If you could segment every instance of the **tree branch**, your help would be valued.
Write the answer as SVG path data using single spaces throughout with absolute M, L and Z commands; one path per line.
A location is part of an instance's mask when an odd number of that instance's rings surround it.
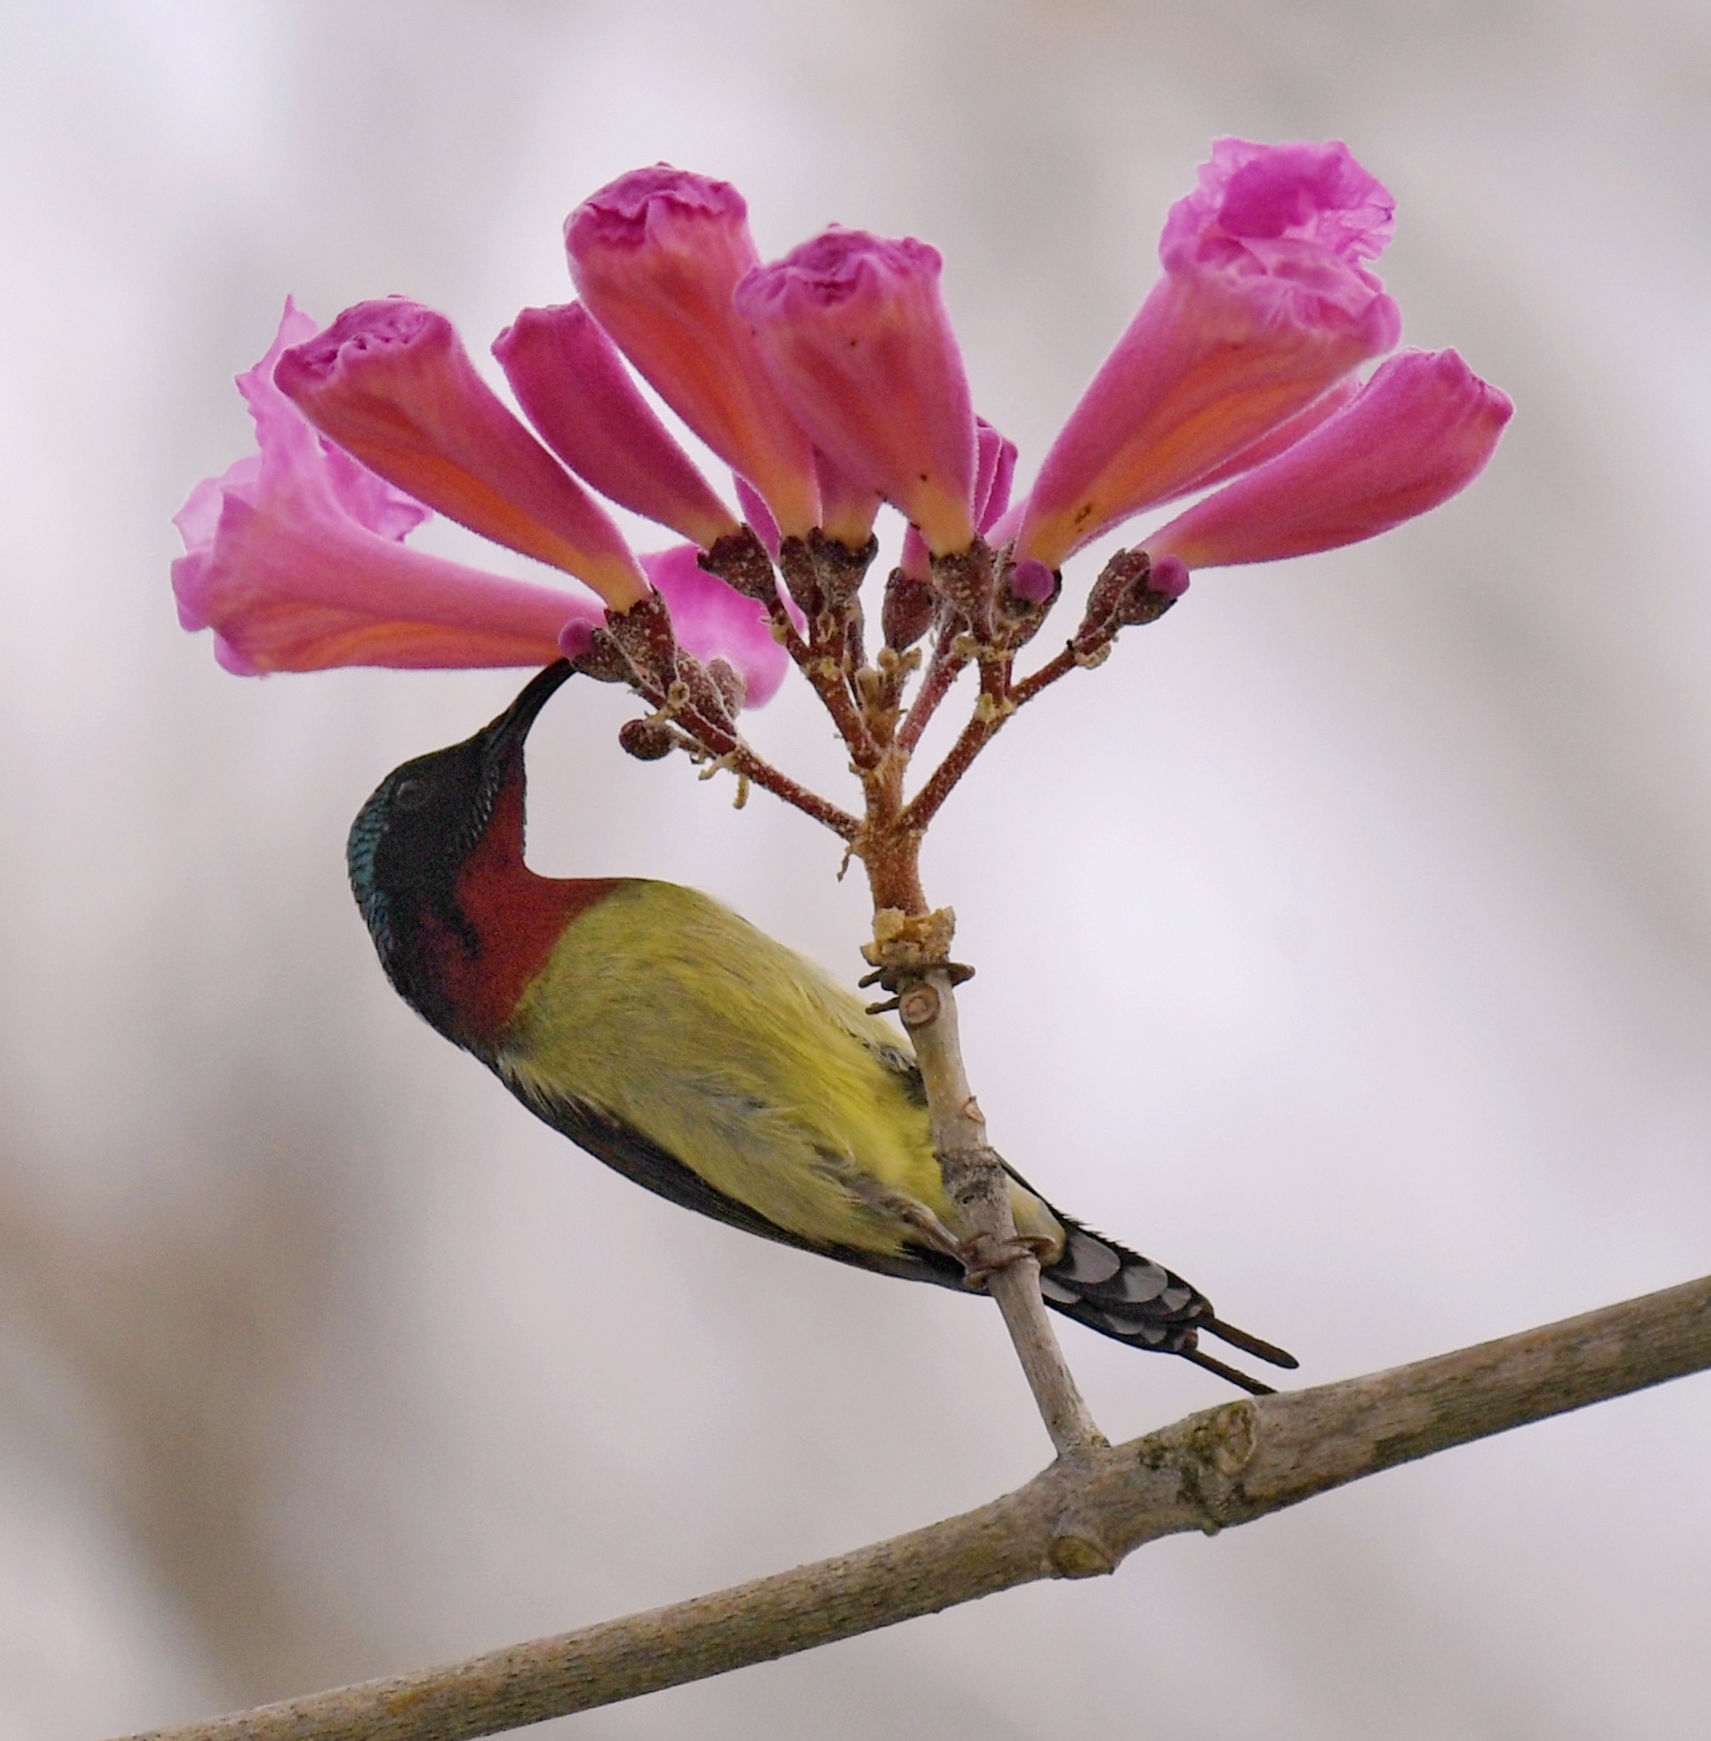
M 1166 1535 L 1242 1524 L 1359 1478 L 1444 1449 L 1711 1367 L 1711 1277 L 1506 1338 L 1369 1376 L 1269 1398 L 1233 1401 L 1121 1446 L 1088 1448 L 1058 1461 L 1021 1489 L 973 1512 L 833 1559 L 640 1615 L 488 1653 L 447 1667 L 376 1681 L 135 1738 L 142 1741 L 460 1741 L 592 1708 L 816 1647 L 1046 1577 L 1107 1573 L 1138 1546 Z

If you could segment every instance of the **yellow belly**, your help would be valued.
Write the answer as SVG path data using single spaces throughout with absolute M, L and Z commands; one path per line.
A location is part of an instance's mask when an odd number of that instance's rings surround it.
M 888 1195 L 909 1200 L 948 1224 L 952 1216 L 931 1147 L 926 1112 L 885 1054 L 909 1056 L 908 1041 L 811 962 L 779 944 L 709 897 L 676 884 L 628 880 L 574 922 L 520 1000 L 497 1059 L 502 1072 L 525 1087 L 584 1098 L 630 1125 L 716 1187 L 784 1229 L 815 1241 L 892 1254 L 917 1230 L 887 1202 Z

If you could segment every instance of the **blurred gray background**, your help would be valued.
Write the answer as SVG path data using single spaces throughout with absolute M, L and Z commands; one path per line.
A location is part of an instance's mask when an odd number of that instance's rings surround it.
M 230 378 L 262 353 L 288 288 L 322 321 L 354 299 L 400 290 L 447 310 L 479 353 L 519 306 L 567 296 L 558 225 L 572 204 L 623 168 L 664 157 L 738 182 L 769 255 L 833 220 L 936 242 L 981 410 L 1023 444 L 1023 478 L 1154 275 L 1157 228 L 1214 136 L 1344 138 L 1398 196 L 1398 239 L 1381 266 L 1416 345 L 1455 345 L 1520 406 L 1491 471 L 1451 507 L 1376 544 L 1285 566 L 1204 574 L 1180 610 L 1018 720 L 947 809 L 928 854 L 929 895 L 958 908 L 970 1063 L 999 1144 L 1064 1207 L 1182 1269 L 1235 1320 L 1299 1350 L 1309 1383 L 1396 1363 L 1667 1285 L 1711 1269 L 1711 298 L 1711 7 L 1689 0 L 1160 1 L 756 0 L 295 0 L 13 0 L 0 11 L 0 440 L 4 445 L 0 957 L 0 1737 L 72 1741 L 387 1672 L 694 1594 L 920 1524 L 1026 1479 L 1049 1450 L 990 1309 L 776 1250 L 653 1201 L 568 1147 L 408 1013 L 382 980 L 343 883 L 344 828 L 382 773 L 486 721 L 517 685 L 510 673 L 231 679 L 172 618 L 170 513 L 250 440 Z M 1711 1690 L 1711 1379 L 1697 1379 L 1450 1454 L 1222 1538 L 1153 1546 L 1107 1582 L 1030 1588 L 934 1620 L 562 1724 L 585 1737 L 1306 1736 L 1333 1741 L 1661 1741 L 1699 1732 Z M 865 915 L 829 838 L 776 806 L 616 752 L 622 698 L 586 685 L 544 719 L 532 755 L 538 867 L 692 880 L 852 978 Z M 1104 1428 L 1126 1437 L 1222 1398 L 1211 1379 L 1068 1328 L 1067 1343 Z M 753 718 L 758 743 L 830 785 L 841 777 L 825 726 L 795 697 Z

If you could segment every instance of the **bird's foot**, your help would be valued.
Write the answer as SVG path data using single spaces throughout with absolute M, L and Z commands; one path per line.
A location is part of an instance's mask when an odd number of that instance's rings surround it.
M 964 1267 L 964 1285 L 971 1289 L 983 1289 L 993 1274 L 1027 1258 L 1043 1263 L 1053 1252 L 1053 1242 L 1047 1239 L 1018 1236 L 1003 1240 L 982 1231 L 960 1241 L 955 1254 Z

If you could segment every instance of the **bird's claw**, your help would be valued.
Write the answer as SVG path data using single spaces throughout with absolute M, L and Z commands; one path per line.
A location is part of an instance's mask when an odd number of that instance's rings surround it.
M 964 1285 L 971 1289 L 983 1289 L 993 1274 L 1025 1259 L 1041 1262 L 1052 1253 L 1052 1244 L 1049 1240 L 1019 1236 L 1002 1239 L 981 1231 L 959 1242 L 957 1255 L 964 1267 Z
M 976 968 L 964 963 L 946 961 L 933 964 L 930 968 L 918 966 L 903 967 L 887 966 L 876 968 L 858 980 L 858 987 L 865 989 L 878 984 L 896 995 L 928 971 L 942 970 L 947 973 L 953 986 L 961 985 L 975 976 Z M 895 1008 L 894 1002 L 874 1008 Z

